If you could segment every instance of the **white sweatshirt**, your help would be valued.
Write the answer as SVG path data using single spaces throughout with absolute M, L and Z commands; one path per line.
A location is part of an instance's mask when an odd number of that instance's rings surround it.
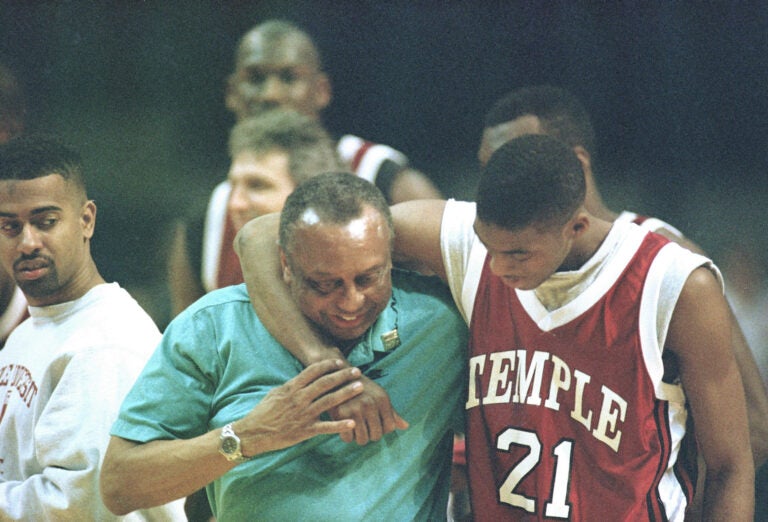
M 111 514 L 102 503 L 99 491 L 99 471 L 109 440 L 109 433 L 122 401 L 162 336 L 153 321 L 131 296 L 116 283 L 98 285 L 78 300 L 45 307 L 30 307 L 30 317 L 13 331 L 0 355 L 0 520 L 104 521 L 122 519 Z M 121 520 L 184 520 L 182 500 L 173 504 L 129 515 Z

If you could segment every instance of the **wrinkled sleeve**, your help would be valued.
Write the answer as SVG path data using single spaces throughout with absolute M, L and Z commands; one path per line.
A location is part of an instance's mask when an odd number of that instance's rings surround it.
M 188 314 L 184 313 L 169 325 L 157 349 L 150 359 L 123 403 L 117 420 L 112 427 L 111 434 L 125 439 L 143 443 L 155 440 L 186 439 L 195 437 L 207 432 L 212 402 L 221 367 L 217 346 L 215 327 L 206 313 Z

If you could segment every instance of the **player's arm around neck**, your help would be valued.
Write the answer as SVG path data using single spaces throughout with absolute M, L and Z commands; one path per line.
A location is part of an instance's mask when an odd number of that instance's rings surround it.
M 320 360 L 343 357 L 341 352 L 338 348 L 327 343 L 315 332 L 293 301 L 282 279 L 278 245 L 279 214 L 269 214 L 255 219 L 247 223 L 236 236 L 233 246 L 239 257 L 250 300 L 260 320 L 273 336 L 300 361 L 306 366 Z
M 393 250 L 393 259 L 395 263 L 404 266 L 423 272 L 437 275 L 445 282 L 446 272 L 441 250 L 440 241 L 441 225 L 446 202 L 442 200 L 430 199 L 432 200 L 416 200 L 400 203 L 392 207 L 392 215 L 396 232 Z
M 311 326 L 293 301 L 282 279 L 278 245 L 279 214 L 271 214 L 254 219 L 247 223 L 235 238 L 234 247 L 239 257 L 250 300 L 261 322 L 284 348 L 306 366 L 316 362 L 332 359 L 340 359 L 349 364 L 337 347 L 325 343 Z M 355 440 L 359 445 L 378 440 L 384 435 L 397 429 L 404 429 L 409 426 L 394 410 L 386 392 L 374 382 L 362 375 L 364 393 L 329 413 L 333 419 L 351 418 L 357 422 L 354 432 L 340 434 L 345 443 Z
M 708 268 L 700 267 L 690 275 L 675 307 L 666 343 L 666 349 L 670 349 L 679 357 L 683 385 L 695 420 L 697 440 L 707 467 L 704 496 L 704 520 L 729 520 L 752 521 L 754 506 L 754 470 L 750 445 L 744 392 L 738 368 L 731 346 L 731 331 L 730 314 L 719 284 Z

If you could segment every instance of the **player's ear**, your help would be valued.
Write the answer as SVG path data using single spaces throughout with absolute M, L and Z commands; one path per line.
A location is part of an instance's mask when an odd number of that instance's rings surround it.
M 571 239 L 574 240 L 583 234 L 587 231 L 591 223 L 589 214 L 581 208 L 574 216 L 567 225 L 566 229 Z
M 572 148 L 580 162 L 582 166 L 582 171 L 591 171 L 591 154 L 583 147 L 579 145 Z
M 236 73 L 232 73 L 227 78 L 224 87 L 224 95 L 225 105 L 227 109 L 238 117 L 245 112 L 244 105 L 238 90 L 238 79 Z
M 285 284 L 290 284 L 292 280 L 292 273 L 289 266 L 285 252 L 282 247 L 278 247 L 279 249 L 281 268 L 282 279 Z

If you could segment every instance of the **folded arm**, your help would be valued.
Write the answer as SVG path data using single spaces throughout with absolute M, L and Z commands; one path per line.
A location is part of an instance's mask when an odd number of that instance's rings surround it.
M 217 428 L 195 438 L 183 440 L 157 440 L 145 443 L 140 443 L 113 436 L 108 447 L 101 475 L 101 490 L 104 503 L 113 513 L 122 515 L 138 509 L 153 507 L 192 494 L 236 466 L 238 463 L 228 461 L 218 452 L 221 429 Z M 328 360 L 311 365 L 294 378 L 269 392 L 247 415 L 233 424 L 233 429 L 240 439 L 243 455 L 249 457 L 288 447 L 318 435 L 346 432 L 354 428 L 354 420 L 323 421 L 319 419 L 321 414 L 360 393 L 362 389 L 359 370 L 344 368 L 340 360 Z

